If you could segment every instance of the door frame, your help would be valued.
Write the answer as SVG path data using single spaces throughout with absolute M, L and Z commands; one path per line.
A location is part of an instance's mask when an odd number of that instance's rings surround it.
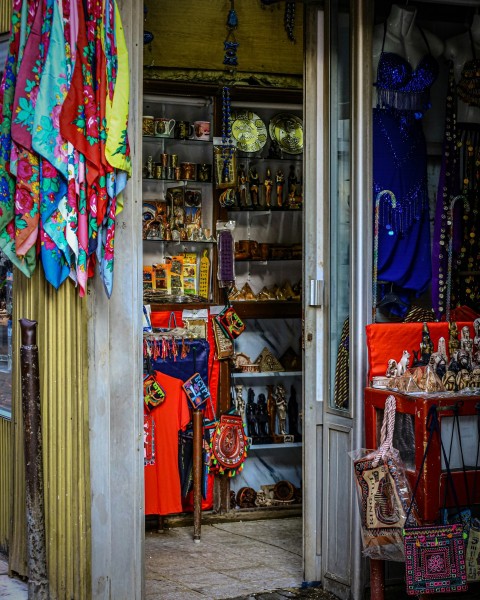
M 372 258 L 372 232 L 371 170 L 364 166 L 371 164 L 372 148 L 371 121 L 371 29 L 373 6 L 372 0 L 350 0 L 350 133 L 351 137 L 350 282 L 350 334 L 349 410 L 341 411 L 331 406 L 329 400 L 331 386 L 328 347 L 329 325 L 329 300 L 331 287 L 329 238 L 330 220 L 330 164 L 335 158 L 331 153 L 330 135 L 336 135 L 330 121 L 330 66 L 331 60 L 330 3 L 307 5 L 305 84 L 306 153 L 309 158 L 305 168 L 305 222 L 304 245 L 305 249 L 304 348 L 305 371 L 304 384 L 304 549 L 305 581 L 311 582 L 321 581 L 324 588 L 343 598 L 362 599 L 366 568 L 361 553 L 360 527 L 349 451 L 362 447 L 364 437 L 363 394 L 366 383 L 367 363 L 365 325 L 371 321 L 371 278 L 364 275 L 371 272 Z M 324 298 L 311 298 L 311 288 L 316 292 L 324 285 Z

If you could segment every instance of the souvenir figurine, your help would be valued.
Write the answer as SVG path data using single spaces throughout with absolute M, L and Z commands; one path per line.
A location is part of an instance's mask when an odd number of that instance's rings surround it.
M 449 354 L 451 359 L 455 352 L 459 349 L 460 345 L 458 338 L 458 330 L 456 322 L 449 322 Z
M 457 352 L 456 357 L 456 361 L 458 365 L 459 370 L 465 369 L 469 371 L 471 370 L 471 357 L 467 350 L 462 349 Z
M 274 396 L 274 385 L 268 385 L 267 388 L 268 390 L 267 409 L 269 420 L 269 432 L 272 437 L 275 433 L 276 413 L 276 406 Z
M 476 367 L 472 371 L 470 379 L 470 386 L 477 389 L 480 388 L 480 368 Z
M 266 174 L 264 182 L 265 192 L 265 203 L 267 207 L 271 207 L 271 202 L 273 183 L 271 172 L 271 169 L 268 167 L 266 171 Z
M 474 346 L 476 351 L 480 351 L 480 318 L 478 318 L 474 320 L 473 324 L 475 333 L 474 342 Z
M 265 395 L 262 393 L 258 395 L 257 410 L 257 423 L 259 439 L 260 443 L 264 443 L 270 441 L 268 438 L 269 431 L 268 430 L 268 423 L 269 417 L 267 409 L 267 404 Z
M 460 348 L 468 353 L 470 361 L 473 353 L 473 348 L 474 340 L 471 339 L 470 335 L 470 331 L 468 326 L 462 327 L 460 344 Z
M 433 342 L 432 342 L 429 331 L 428 326 L 425 321 L 423 324 L 422 336 L 422 340 L 420 344 L 421 357 L 424 365 L 428 364 L 430 357 L 434 350 Z
M 247 205 L 247 178 L 245 170 L 245 166 L 242 164 L 240 167 L 238 175 L 238 180 L 239 184 L 238 189 L 238 194 L 239 204 L 241 208 L 245 208 Z
M 287 433 L 286 428 L 287 406 L 286 396 L 286 392 L 285 388 L 282 384 L 278 384 L 276 388 L 274 394 L 275 401 L 278 417 L 278 432 L 282 437 Z
M 444 386 L 446 391 L 456 391 L 456 373 L 455 373 L 451 371 L 447 370 L 443 378 L 442 377 L 442 382 Z
M 283 205 L 283 192 L 285 179 L 283 171 L 280 168 L 277 172 L 276 177 L 276 191 L 277 199 L 276 197 L 278 207 L 282 207 Z
M 295 166 L 291 164 L 288 179 L 288 201 L 289 205 L 294 204 L 295 200 L 296 191 L 296 187 L 298 182 L 295 172 Z
M 248 393 L 248 398 L 246 408 L 246 416 L 248 435 L 252 439 L 258 437 L 258 431 L 256 414 L 257 412 L 257 406 L 254 400 L 254 395 L 253 390 L 250 389 Z
M 480 368 L 480 351 L 478 351 L 474 353 L 472 360 L 472 368 Z
M 243 385 L 235 385 L 235 392 L 234 403 L 235 411 L 238 415 L 242 417 L 242 422 L 245 422 L 245 401 L 243 397 Z
M 249 171 L 249 187 L 251 202 L 253 206 L 258 206 L 259 202 L 259 176 L 257 171 L 255 167 L 251 167 Z
M 447 360 L 446 345 L 445 339 L 444 337 L 440 337 L 438 343 L 438 348 L 437 352 L 442 356 L 446 363 Z
M 397 376 L 401 376 L 404 375 L 409 366 L 410 354 L 407 350 L 403 350 L 402 358 L 398 361 L 397 366 Z
M 389 359 L 387 368 L 386 373 L 386 377 L 390 378 L 395 377 L 396 377 L 397 373 L 397 361 L 394 359 Z
M 456 386 L 459 391 L 469 387 L 470 385 L 470 375 L 469 371 L 465 369 L 461 369 L 457 374 L 456 379 Z

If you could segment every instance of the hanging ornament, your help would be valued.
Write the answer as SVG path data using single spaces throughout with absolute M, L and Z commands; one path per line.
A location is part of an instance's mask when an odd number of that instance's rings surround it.
M 230 91 L 228 87 L 224 86 L 222 90 L 222 156 L 223 160 L 222 175 L 222 183 L 228 183 L 231 179 L 232 158 L 235 148 L 231 136 L 232 131 L 231 128 L 231 116 Z
M 234 32 L 238 25 L 238 17 L 234 5 L 234 0 L 230 0 L 231 4 L 231 7 L 228 14 L 226 23 L 227 31 L 227 35 L 224 44 L 224 57 L 223 64 L 230 67 L 234 67 L 238 66 L 237 51 L 239 44 L 236 40 Z
M 151 44 L 154 38 L 154 34 L 153 33 L 149 31 L 144 29 L 143 40 L 144 45 Z M 147 22 L 147 17 L 148 9 L 144 4 L 144 22 Z
M 284 27 L 287 34 L 289 40 L 294 43 L 296 41 L 294 36 L 295 18 L 295 2 L 289 2 L 287 1 L 285 6 L 284 21 Z

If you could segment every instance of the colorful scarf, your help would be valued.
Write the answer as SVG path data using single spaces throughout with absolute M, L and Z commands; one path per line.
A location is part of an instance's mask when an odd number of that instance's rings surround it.
M 119 13 L 115 0 L 14 0 L 13 5 L 12 27 L 8 57 L 0 92 L 0 248 L 28 277 L 33 272 L 38 252 L 47 280 L 57 289 L 69 276 L 77 283 L 80 296 L 85 295 L 88 277 L 93 275 L 97 261 L 108 297 L 113 291 L 113 253 L 116 215 L 123 205 L 119 197 L 131 172 L 130 154 L 127 136 L 129 83 L 128 56 Z

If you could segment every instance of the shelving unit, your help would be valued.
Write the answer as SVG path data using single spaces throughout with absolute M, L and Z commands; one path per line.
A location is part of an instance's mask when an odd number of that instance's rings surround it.
M 184 178 L 179 171 L 171 178 L 172 172 L 161 172 L 161 178 L 155 178 L 155 169 L 143 174 L 143 203 L 166 202 L 171 189 L 199 190 L 201 194 L 201 228 L 210 234 L 209 239 L 165 239 L 165 235 L 152 234 L 144 237 L 144 265 L 155 264 L 178 254 L 196 252 L 199 257 L 207 248 L 211 264 L 210 296 L 206 302 L 176 302 L 171 299 L 150 302 L 153 311 L 169 311 L 183 309 L 199 310 L 223 303 L 223 295 L 216 282 L 217 240 L 216 221 L 235 220 L 234 241 L 250 240 L 268 244 L 268 248 L 278 252 L 280 243 L 287 254 L 235 261 L 236 284 L 239 288 L 248 282 L 259 292 L 264 285 L 283 285 L 287 279 L 292 286 L 301 280 L 301 256 L 291 257 L 294 245 L 297 253 L 301 252 L 303 220 L 302 199 L 303 154 L 275 154 L 271 136 L 261 151 L 254 153 L 236 152 L 236 170 L 256 168 L 259 189 L 258 206 L 236 204 L 225 209 L 219 202 L 222 189 L 218 189 L 215 180 L 214 148 L 221 130 L 221 99 L 214 94 L 198 97 L 177 90 L 170 96 L 145 95 L 144 114 L 191 122 L 201 120 L 211 122 L 210 140 L 176 139 L 174 129 L 171 137 L 143 136 L 143 164 L 151 155 L 151 163 L 161 163 L 163 154 L 176 155 L 176 165 L 186 162 L 211 165 L 209 181 L 199 181 L 197 176 Z M 297 355 L 301 355 L 301 301 L 239 301 L 232 304 L 248 328 L 235 343 L 236 352 L 244 351 L 255 359 L 265 346 L 278 358 L 291 347 Z M 273 483 L 283 478 L 301 487 L 301 442 L 296 438 L 294 442 L 253 444 L 241 475 L 226 483 L 234 490 L 247 484 L 259 490 L 261 485 Z M 300 413 L 302 403 L 301 392 L 302 370 L 255 373 L 232 372 L 228 365 L 222 364 L 220 379 L 220 413 L 231 409 L 229 398 L 234 386 L 244 385 L 245 396 L 251 387 L 256 395 L 267 392 L 267 386 L 285 385 L 288 400 L 294 395 Z M 273 93 L 258 103 L 246 102 L 268 127 L 269 120 L 280 112 L 290 112 L 300 118 L 302 113 L 301 102 L 288 104 L 277 103 L 278 97 Z M 283 202 L 280 207 L 277 202 L 276 175 L 283 170 Z M 270 168 L 272 183 L 271 204 L 266 204 L 265 175 Z M 295 180 L 288 175 L 295 173 L 296 184 L 289 204 L 289 186 Z M 243 102 L 233 100 L 232 111 L 244 106 Z M 262 462 L 268 455 L 269 469 L 262 468 Z M 242 90 L 232 90 L 232 99 L 234 94 L 241 96 Z M 237 183 L 236 197 L 240 200 L 240 190 Z M 246 191 L 249 198 L 249 184 L 247 180 Z
M 154 117 L 154 131 L 160 135 L 143 135 L 143 160 L 144 170 L 142 182 L 143 192 L 144 241 L 144 270 L 148 272 L 144 279 L 144 287 L 149 287 L 148 269 L 152 268 L 153 290 L 159 280 L 157 273 L 166 273 L 164 281 L 173 281 L 168 269 L 179 256 L 185 288 L 183 299 L 188 295 L 205 297 L 205 307 L 209 306 L 215 296 L 213 270 L 215 259 L 214 215 L 213 158 L 213 100 L 212 96 L 194 97 L 181 94 L 169 96 L 145 95 L 143 114 Z M 208 281 L 208 297 L 200 293 L 200 274 L 206 249 L 209 262 Z M 167 287 L 165 304 L 160 299 L 151 305 L 153 309 L 168 310 L 173 305 L 177 311 L 180 305 L 171 302 L 168 284 L 161 282 L 160 289 Z M 205 126 L 206 122 L 211 131 L 207 139 L 196 139 L 202 134 L 193 124 Z M 170 119 L 167 131 L 161 132 L 155 123 L 163 119 Z M 188 307 L 192 308 L 192 303 L 187 302 Z M 150 122 L 147 117 L 147 128 Z

